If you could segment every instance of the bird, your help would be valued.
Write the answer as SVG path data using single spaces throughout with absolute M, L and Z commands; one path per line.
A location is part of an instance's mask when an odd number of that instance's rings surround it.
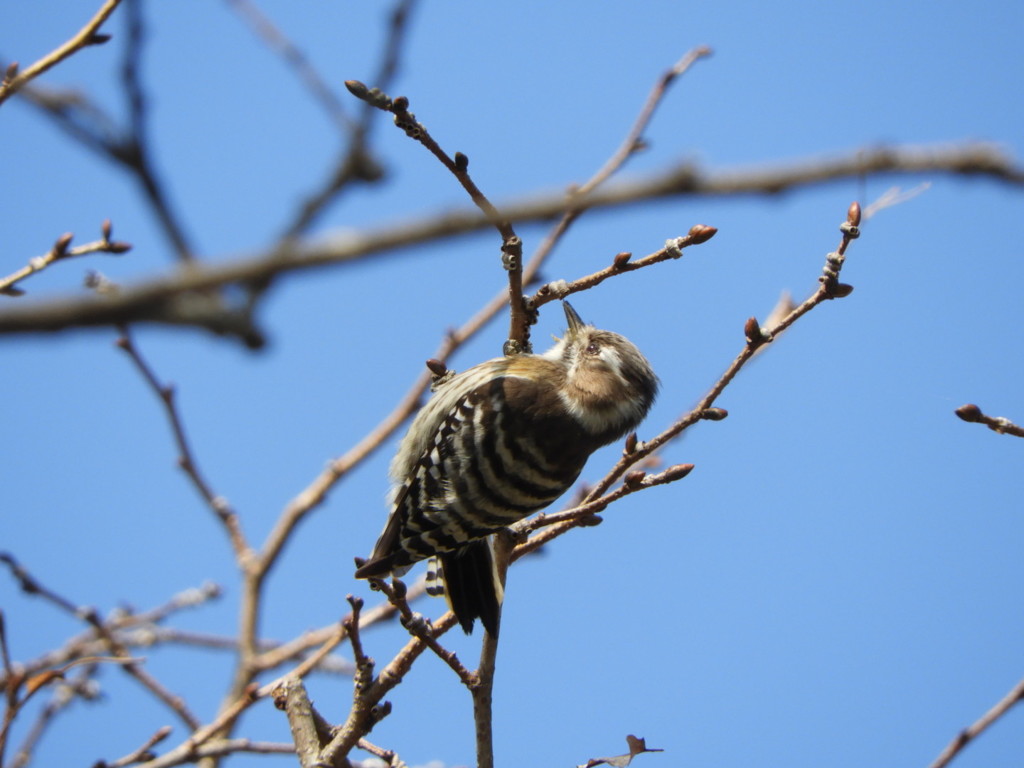
M 417 561 L 433 559 L 428 577 L 435 579 L 432 594 L 444 594 L 464 631 L 471 634 L 477 617 L 492 638 L 498 635 L 503 588 L 493 557 L 492 534 L 546 507 L 572 486 L 592 452 L 634 431 L 648 413 L 660 384 L 649 362 L 631 341 L 619 334 L 585 323 L 568 302 L 563 302 L 568 331 L 543 354 L 520 354 L 489 360 L 440 381 L 432 397 L 419 412 L 398 447 L 389 471 L 393 486 L 388 520 L 368 560 L 357 559 L 356 578 L 377 579 L 403 575 Z

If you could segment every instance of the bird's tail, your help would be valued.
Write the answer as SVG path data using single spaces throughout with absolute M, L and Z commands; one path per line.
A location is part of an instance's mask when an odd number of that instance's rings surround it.
M 427 592 L 433 595 L 444 595 L 462 627 L 467 634 L 471 633 L 475 619 L 479 618 L 487 632 L 494 638 L 498 635 L 503 589 L 492 553 L 490 537 L 472 542 L 456 551 L 439 555 L 432 559 L 427 576 Z

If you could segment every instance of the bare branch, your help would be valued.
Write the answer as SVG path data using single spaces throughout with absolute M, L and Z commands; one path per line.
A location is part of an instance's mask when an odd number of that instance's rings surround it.
M 241 529 L 239 518 L 225 498 L 214 493 L 199 468 L 186 435 L 183 423 L 175 399 L 175 388 L 161 383 L 136 346 L 126 326 L 116 343 L 129 357 L 149 387 L 160 400 L 171 428 L 179 454 L 178 465 L 186 474 L 196 489 L 226 530 L 238 563 L 243 566 L 252 558 L 252 552 Z
M 431 374 L 428 369 L 420 375 L 392 411 L 356 445 L 340 457 L 330 462 L 327 468 L 305 489 L 290 502 L 269 535 L 262 550 L 264 559 L 269 563 L 274 562 L 298 524 L 307 515 L 322 504 L 330 490 L 355 467 L 368 458 L 410 417 L 416 412 L 431 381 Z M 444 362 L 463 344 L 476 335 L 505 305 L 507 294 L 503 291 L 481 310 L 459 328 L 448 333 L 432 358 Z
M 314 718 L 314 709 L 301 679 L 292 676 L 274 691 L 275 706 L 286 713 L 295 746 L 295 752 L 302 768 L 312 768 L 316 765 L 321 746 Z
M 1024 438 L 1024 428 L 1004 417 L 992 417 L 983 413 L 977 405 L 967 404 L 955 410 L 956 415 L 967 422 L 984 424 L 994 431 L 1000 434 L 1008 434 Z
M 482 639 L 480 660 L 475 676 L 475 684 L 469 687 L 472 695 L 478 768 L 494 768 L 493 741 L 493 689 L 498 643 L 498 638 L 485 631 Z M 494 538 L 493 555 L 500 582 L 504 588 L 508 568 L 518 536 L 510 531 L 499 531 Z M 501 607 L 499 603 L 499 623 Z
M 127 648 L 149 645 L 159 639 L 153 632 L 154 624 L 183 609 L 196 606 L 220 595 L 220 588 L 213 584 L 207 584 L 200 588 L 186 590 L 174 596 L 165 604 L 141 613 L 116 612 L 106 620 L 107 627 L 117 635 L 119 641 Z M 18 670 L 21 675 L 30 677 L 43 671 L 67 665 L 71 661 L 85 657 L 102 655 L 108 648 L 106 642 L 91 629 L 70 639 L 60 648 L 44 654 L 33 660 L 20 664 Z M 0 675 L 0 687 L 9 685 L 11 670 Z M 36 589 L 35 585 L 29 585 L 27 592 L 34 593 Z M 142 635 L 133 635 L 133 630 L 138 630 Z M 67 609 L 59 602 L 62 611 Z
M 450 157 L 409 110 L 409 101 L 404 95 L 393 99 L 378 88 L 369 88 L 357 80 L 346 81 L 346 86 L 353 95 L 370 105 L 393 114 L 395 124 L 411 138 L 420 143 L 444 165 L 469 195 L 472 201 L 497 229 L 501 237 L 502 264 L 508 273 L 509 285 L 510 329 L 505 348 L 505 355 L 512 355 L 531 351 L 529 340 L 530 319 L 523 304 L 523 285 L 522 240 L 516 234 L 510 220 L 501 214 L 474 182 L 468 171 L 469 158 L 461 152 L 455 152 L 454 157 Z
M 352 182 L 359 181 L 372 183 L 384 178 L 384 168 L 372 157 L 366 145 L 374 117 L 380 113 L 369 104 L 365 105 L 353 132 L 347 149 L 343 151 L 325 185 L 311 194 L 301 203 L 297 212 L 280 239 L 282 243 L 291 242 L 307 231 L 327 206 Z M 380 64 L 374 80 L 382 88 L 388 88 L 397 71 L 414 0 L 397 0 L 391 11 L 387 38 L 382 52 Z
M 253 663 L 261 670 L 273 669 L 290 660 L 300 659 L 309 649 L 319 646 L 315 652 L 303 658 L 300 664 L 287 674 L 302 677 L 318 667 L 324 658 L 348 636 L 344 622 L 339 622 L 319 630 L 315 630 L 263 653 Z M 388 601 L 384 601 L 372 609 L 360 611 L 359 629 L 363 629 L 392 618 L 398 609 Z M 411 601 L 425 594 L 425 578 L 421 577 L 414 585 L 408 588 L 406 599 Z M 261 688 L 261 695 L 266 695 L 267 689 L 284 679 L 280 679 Z
M 678 464 L 670 467 L 659 473 L 649 474 L 641 470 L 635 470 L 627 474 L 622 484 L 615 490 L 595 498 L 586 497 L 587 501 L 573 505 L 568 509 L 555 513 L 541 513 L 513 526 L 513 532 L 523 534 L 542 529 L 542 533 L 534 535 L 516 547 L 511 560 L 516 561 L 529 554 L 575 527 L 591 526 L 602 522 L 597 515 L 613 503 L 634 492 L 674 482 L 687 476 L 694 468 L 694 464 Z
M 128 243 L 110 240 L 111 227 L 109 219 L 102 224 L 103 237 L 99 240 L 74 247 L 69 247 L 73 237 L 72 233 L 66 233 L 56 240 L 54 244 L 46 254 L 32 258 L 25 267 L 0 280 L 0 294 L 19 296 L 25 293 L 15 284 L 43 270 L 58 261 L 94 253 L 106 253 L 117 255 L 125 253 L 133 247 Z
M 200 721 L 191 713 L 181 698 L 170 691 L 152 676 L 136 659 L 132 658 L 126 647 L 117 638 L 111 628 L 92 607 L 80 606 L 45 586 L 34 577 L 8 553 L 0 553 L 0 562 L 6 564 L 25 592 L 38 595 L 75 617 L 86 622 L 92 627 L 121 664 L 121 668 L 172 711 L 191 729 L 199 728 Z
M 268 47 L 279 54 L 288 66 L 292 68 L 299 79 L 322 107 L 339 130 L 348 133 L 356 129 L 355 124 L 336 95 L 312 65 L 299 46 L 287 37 L 278 26 L 253 3 L 249 0 L 225 0 L 237 14 Z
M 176 747 L 143 764 L 144 768 L 166 768 L 188 762 L 193 762 L 205 754 L 208 747 L 212 754 L 223 754 L 219 749 L 219 745 L 231 742 L 227 739 L 219 738 L 219 734 L 234 724 L 240 715 L 260 698 L 256 686 L 252 685 L 246 688 L 242 695 L 231 706 L 227 707 L 209 724 L 193 728 L 188 738 Z
M 148 129 L 148 105 L 140 78 L 145 29 L 142 16 L 141 0 L 128 0 L 126 5 L 128 32 L 122 65 L 122 81 L 128 105 L 130 131 L 119 143 L 108 148 L 109 154 L 128 168 L 140 183 L 165 234 L 172 245 L 180 262 L 191 262 L 194 258 L 194 251 L 186 235 L 184 226 L 173 209 L 166 189 L 160 180 L 153 162 Z
M 74 36 L 64 44 L 20 72 L 16 65 L 8 65 L 7 73 L 0 85 L 0 104 L 30 81 L 85 47 L 102 44 L 109 40 L 109 36 L 98 33 L 99 28 L 120 4 L 121 0 L 106 0 L 99 10 L 87 24 Z
M 49 700 L 38 714 L 28 731 L 9 765 L 13 768 L 21 768 L 29 763 L 32 755 L 48 729 L 55 721 L 58 716 L 67 711 L 68 707 L 77 700 L 94 701 L 99 697 L 99 689 L 94 679 L 98 663 L 85 663 L 74 675 L 59 679 L 57 683 L 51 686 L 52 692 Z M 1 746 L 5 736 L 0 736 Z
M 824 301 L 849 295 L 853 288 L 837 281 L 844 262 L 846 250 L 852 240 L 859 236 L 860 206 L 853 202 L 847 213 L 847 219 L 840 227 L 842 238 L 838 251 L 828 254 L 818 290 L 801 305 L 793 309 L 772 329 L 762 329 L 753 317 L 747 321 L 745 328 L 747 342 L 744 348 L 700 402 L 671 426 L 649 441 L 640 444 L 634 435 L 628 436 L 622 457 L 597 485 L 587 491 L 570 509 L 557 513 L 542 513 L 511 526 L 514 532 L 523 535 L 541 528 L 546 529 L 517 546 L 511 558 L 514 562 L 575 527 L 597 524 L 601 521 L 596 515 L 617 500 L 635 491 L 677 481 L 690 473 L 694 465 L 680 464 L 653 475 L 638 469 L 629 470 L 647 460 L 665 444 L 675 439 L 686 429 L 701 420 L 720 420 L 726 416 L 725 412 L 711 406 L 745 364 L 765 345 L 809 311 Z M 616 490 L 609 493 L 609 489 L 620 478 L 625 478 Z
M 373 255 L 418 245 L 492 226 L 491 218 L 479 211 L 461 210 L 417 219 L 355 234 L 347 233 L 320 242 L 276 248 L 270 252 L 224 262 L 198 265 L 133 285 L 107 296 L 66 297 L 32 302 L 0 311 L 0 333 L 21 333 L 136 322 L 151 322 L 198 327 L 224 334 L 236 335 L 252 343 L 252 327 L 246 317 L 219 304 L 200 301 L 197 292 L 234 284 L 265 284 L 279 275 L 353 261 Z M 652 199 L 700 195 L 767 195 L 870 174 L 898 174 L 943 173 L 957 175 L 980 175 L 1024 187 L 1024 171 L 991 145 L 968 144 L 957 146 L 908 147 L 868 150 L 831 160 L 805 161 L 768 169 L 728 171 L 708 174 L 692 166 L 682 166 L 669 172 L 609 186 L 571 204 L 590 208 L 621 206 Z M 563 214 L 571 202 L 563 195 L 540 194 L 534 198 L 499 206 L 507 220 L 518 222 L 543 220 Z
M 414 663 L 428 647 L 421 638 L 413 637 L 378 674 L 369 685 L 357 687 L 352 708 L 345 723 L 339 727 L 331 741 L 321 752 L 320 759 L 326 764 L 333 764 L 336 759 L 346 756 L 373 727 L 381 719 L 390 713 L 390 705 L 385 702 L 381 704 L 384 696 L 400 683 Z M 438 637 L 452 628 L 456 622 L 454 614 L 450 611 L 437 621 L 433 622 L 434 636 Z
M 152 748 L 157 744 L 166 739 L 172 731 L 171 726 L 163 726 L 153 734 L 138 748 L 132 752 L 112 762 L 105 764 L 112 768 L 121 768 L 148 760 L 153 758 Z
M 431 623 L 421 615 L 413 613 L 406 598 L 407 592 L 404 582 L 394 578 L 390 584 L 386 580 L 373 579 L 374 587 L 384 593 L 400 614 L 403 626 L 415 637 L 420 639 L 446 664 L 453 670 L 463 684 L 471 689 L 478 683 L 477 679 L 461 662 L 455 653 L 443 647 L 436 639 Z
M 651 440 L 637 445 L 635 449 L 625 454 L 615 466 L 586 496 L 586 501 L 594 501 L 604 495 L 614 482 L 631 467 L 650 456 L 667 443 L 675 439 L 691 426 L 701 420 L 719 420 L 722 416 L 720 410 L 711 408 L 719 396 L 744 366 L 766 344 L 770 342 L 804 315 L 825 301 L 848 296 L 854 288 L 838 282 L 838 277 L 845 260 L 845 253 L 850 243 L 859 236 L 860 206 L 855 202 L 849 208 L 846 220 L 840 226 L 842 239 L 837 251 L 827 255 L 818 290 L 770 329 L 760 327 L 755 318 L 749 319 L 745 325 L 746 345 L 704 397 L 674 424 Z
M 584 196 L 600 185 L 623 166 L 626 161 L 643 146 L 643 134 L 672 83 L 679 77 L 688 71 L 691 66 L 699 60 L 712 54 L 711 47 L 700 46 L 688 52 L 674 65 L 663 73 L 653 87 L 632 127 L 620 147 L 594 176 L 574 192 L 577 196 Z
M 965 746 L 1005 714 L 1015 705 L 1024 699 L 1024 679 L 1013 687 L 1008 694 L 973 724 L 958 734 L 935 761 L 931 764 L 930 768 L 943 768 L 953 760 Z
M 388 750 L 380 747 L 372 743 L 365 739 L 360 739 L 358 743 L 359 748 L 385 761 L 387 765 L 393 768 L 406 768 L 406 763 L 399 758 L 393 750 Z
M 610 277 L 641 269 L 651 265 L 682 257 L 682 249 L 705 242 L 717 233 L 717 228 L 705 225 L 694 225 L 686 236 L 668 239 L 663 248 L 638 260 L 631 261 L 631 254 L 627 252 L 620 253 L 615 256 L 611 265 L 592 274 L 571 282 L 559 281 L 542 285 L 527 301 L 528 306 L 535 309 L 551 301 L 563 299 L 569 295 L 596 287 Z

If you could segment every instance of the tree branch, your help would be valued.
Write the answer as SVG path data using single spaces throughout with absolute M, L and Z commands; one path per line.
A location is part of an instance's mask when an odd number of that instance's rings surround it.
M 287 245 L 259 254 L 228 261 L 197 265 L 132 285 L 106 296 L 76 296 L 36 301 L 0 311 L 0 333 L 24 333 L 139 322 L 150 322 L 197 327 L 253 342 L 251 324 L 236 310 L 200 300 L 199 291 L 236 284 L 263 284 L 283 274 L 349 262 L 379 254 L 452 237 L 494 225 L 490 217 L 480 211 L 463 209 L 392 224 L 360 233 L 348 233 L 314 243 Z M 499 206 L 503 216 L 514 222 L 538 221 L 560 216 L 571 206 L 618 207 L 649 200 L 688 196 L 768 195 L 871 174 L 919 174 L 923 172 L 983 176 L 1024 188 L 1024 171 L 992 145 L 966 144 L 957 146 L 904 147 L 868 150 L 829 160 L 803 161 L 766 169 L 746 169 L 708 173 L 687 164 L 670 171 L 608 186 L 576 201 L 561 194 L 544 194 Z
M 98 29 L 120 4 L 121 0 L 106 0 L 94 17 L 74 36 L 64 44 L 40 59 L 24 70 L 19 71 L 16 63 L 9 65 L 0 87 L 0 104 L 33 79 L 83 48 L 104 43 L 109 40 L 109 35 L 98 34 Z
M 682 479 L 694 468 L 689 464 L 675 465 L 653 476 L 639 469 L 629 470 L 647 460 L 658 450 L 700 420 L 720 420 L 728 414 L 712 405 L 742 368 L 762 348 L 809 311 L 826 300 L 848 296 L 853 287 L 837 282 L 849 244 L 859 236 L 860 206 L 855 201 L 848 210 L 847 218 L 840 227 L 842 239 L 836 252 L 828 254 L 818 290 L 799 306 L 794 308 L 771 329 L 762 329 L 754 317 L 745 323 L 746 345 L 698 404 L 669 427 L 648 442 L 638 443 L 635 434 L 628 436 L 622 457 L 597 485 L 583 493 L 570 509 L 557 513 L 542 513 L 511 526 L 514 533 L 524 535 L 542 528 L 546 529 L 516 547 L 511 560 L 517 560 L 576 527 L 596 524 L 601 521 L 595 515 L 620 498 L 633 492 Z M 608 491 L 621 477 L 624 482 L 614 491 Z
M 125 253 L 132 247 L 129 243 L 109 240 L 112 228 L 109 218 L 102 223 L 102 239 L 71 248 L 73 233 L 66 233 L 56 240 L 54 244 L 46 254 L 31 258 L 26 266 L 6 277 L 0 279 L 0 293 L 12 296 L 21 296 L 25 292 L 15 286 L 21 281 L 43 270 L 58 261 L 94 253 L 107 253 L 118 255 Z
M 370 153 L 367 147 L 369 133 L 378 111 L 368 104 L 364 104 L 364 109 L 353 129 L 348 147 L 344 149 L 324 185 L 304 199 L 281 237 L 281 242 L 286 243 L 293 241 L 308 229 L 332 201 L 352 182 L 359 181 L 371 183 L 381 180 L 385 174 L 384 168 Z M 391 10 L 387 37 L 374 81 L 384 88 L 389 86 L 397 71 L 414 0 L 397 0 Z
M 135 344 L 127 326 L 115 344 L 126 353 L 148 386 L 159 399 L 171 428 L 179 455 L 178 463 L 207 505 L 225 528 L 237 561 L 241 567 L 250 560 L 253 554 L 242 531 L 238 516 L 226 499 L 214 492 L 198 466 L 186 434 L 183 422 L 177 406 L 174 386 L 162 384 Z
M 930 768 L 943 768 L 953 760 L 965 746 L 1005 714 L 1015 705 L 1024 699 L 1024 679 L 1015 685 L 1008 694 L 973 724 L 958 734 L 935 761 L 931 764 Z
M 984 424 L 994 431 L 1000 434 L 1008 434 L 1024 438 L 1024 428 L 1004 417 L 994 417 L 984 414 L 977 405 L 967 404 L 955 410 L 956 415 L 963 420 L 970 423 L 980 423 Z

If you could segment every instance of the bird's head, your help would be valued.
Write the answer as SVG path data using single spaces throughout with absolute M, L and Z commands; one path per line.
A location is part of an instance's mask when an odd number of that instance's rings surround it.
M 608 441 L 616 439 L 635 428 L 647 413 L 657 393 L 658 379 L 646 358 L 633 343 L 620 334 L 599 329 L 584 322 L 568 302 L 562 302 L 569 329 L 543 357 L 565 365 L 566 379 L 561 397 L 572 415 L 587 431 L 596 436 L 609 434 Z

